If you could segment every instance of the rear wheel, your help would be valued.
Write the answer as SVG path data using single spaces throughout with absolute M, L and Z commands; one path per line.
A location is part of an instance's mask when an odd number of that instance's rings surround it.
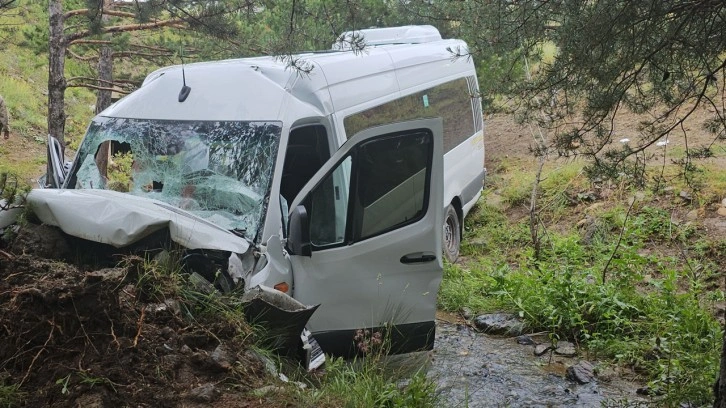
M 443 230 L 443 254 L 448 261 L 455 262 L 458 258 L 461 240 L 461 225 L 459 217 L 455 209 L 452 205 L 449 205 L 446 210 L 444 219 Z

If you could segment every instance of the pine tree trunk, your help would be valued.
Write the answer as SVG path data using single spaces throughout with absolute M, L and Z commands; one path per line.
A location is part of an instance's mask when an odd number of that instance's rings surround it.
M 63 32 L 64 28 L 64 20 L 63 15 L 62 0 L 49 0 L 49 64 L 48 87 L 48 133 L 58 139 L 64 150 L 65 146 L 64 133 L 66 115 L 64 109 L 64 94 L 66 87 L 66 81 L 64 73 L 64 67 L 66 47 L 66 40 Z
M 98 78 L 102 81 L 99 81 L 98 85 L 105 88 L 110 87 L 110 84 L 113 79 L 113 62 L 112 58 L 113 50 L 107 46 L 101 48 L 97 67 L 98 71 Z M 97 91 L 96 115 L 112 104 L 112 91 L 104 89 Z

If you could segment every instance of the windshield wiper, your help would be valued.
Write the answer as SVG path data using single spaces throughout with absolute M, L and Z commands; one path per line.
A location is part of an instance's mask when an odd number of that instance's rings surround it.
M 246 237 L 246 229 L 242 228 L 236 228 L 229 230 L 232 233 L 237 236 L 244 238 Z

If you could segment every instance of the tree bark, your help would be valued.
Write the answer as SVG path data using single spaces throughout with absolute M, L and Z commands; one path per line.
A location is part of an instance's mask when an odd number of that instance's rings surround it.
M 112 104 L 112 91 L 108 89 L 113 87 L 113 50 L 110 45 L 111 41 L 111 37 L 107 34 L 104 39 L 110 42 L 109 44 L 103 45 L 100 50 L 97 67 L 98 84 L 96 105 L 94 113 L 98 114 Z M 113 13 L 112 7 L 112 2 L 108 0 L 104 0 L 101 19 L 105 27 L 109 17 L 109 13 Z
M 62 5 L 62 0 L 49 0 L 49 64 L 48 87 L 48 133 L 56 138 L 60 141 L 63 151 L 65 147 L 64 131 L 66 116 L 64 109 L 64 95 L 66 87 L 66 82 L 64 74 L 64 69 L 66 46 L 66 39 L 63 32 L 64 24 Z
M 98 70 L 98 86 L 103 88 L 97 89 L 97 97 L 95 113 L 99 113 L 112 104 L 112 92 L 107 85 L 113 81 L 113 57 L 112 59 L 113 50 L 108 46 L 103 46 L 100 51 L 97 68 Z

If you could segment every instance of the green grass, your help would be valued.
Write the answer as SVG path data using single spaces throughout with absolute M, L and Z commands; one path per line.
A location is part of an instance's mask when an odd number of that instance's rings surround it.
M 418 371 L 411 375 L 389 370 L 385 363 L 375 358 L 367 358 L 362 361 L 350 363 L 339 359 L 333 359 L 326 362 L 325 374 L 320 384 L 314 390 L 304 390 L 295 395 L 294 406 L 309 407 L 336 407 L 357 408 L 378 407 L 383 408 L 436 407 L 438 402 L 435 383 L 427 378 L 424 371 Z
M 0 408 L 12 408 L 21 406 L 21 404 L 24 398 L 24 393 L 20 391 L 20 388 L 17 384 L 5 385 L 0 384 Z

